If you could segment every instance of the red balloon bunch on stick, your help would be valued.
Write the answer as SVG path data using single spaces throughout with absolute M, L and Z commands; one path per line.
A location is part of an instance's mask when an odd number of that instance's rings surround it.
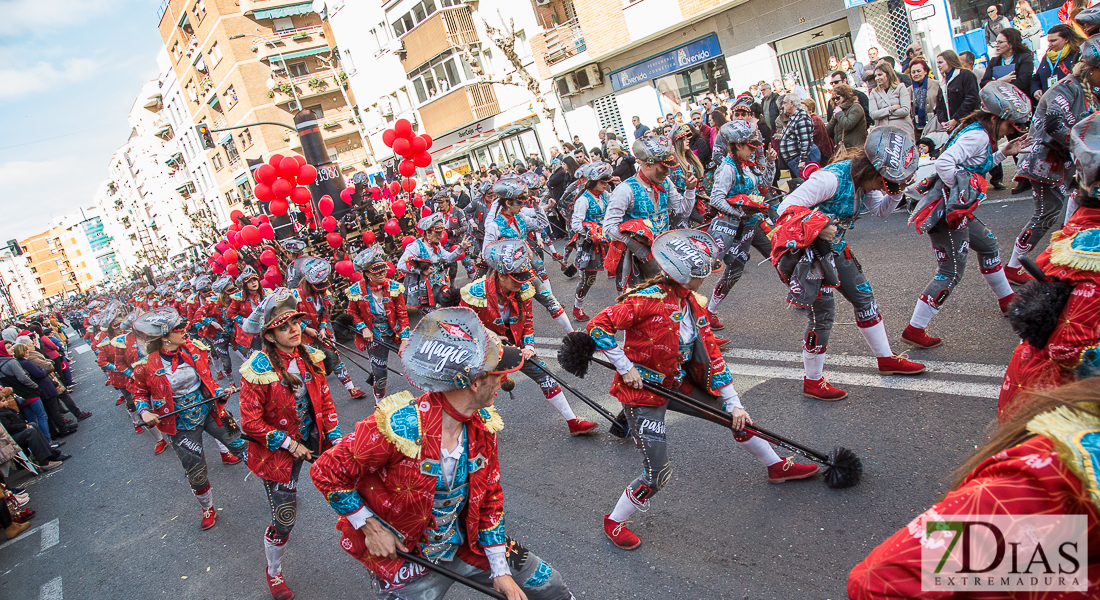
M 303 156 L 285 156 L 274 154 L 267 162 L 256 169 L 255 174 L 257 185 L 254 191 L 256 198 L 262 202 L 270 202 L 269 211 L 276 216 L 283 216 L 288 212 L 290 201 L 302 207 L 309 205 L 312 198 L 307 186 L 317 179 L 317 169 L 306 162 Z
M 392 128 L 383 132 L 383 142 L 393 149 L 394 153 L 404 159 L 398 165 L 398 171 L 402 177 L 411 178 L 415 173 L 417 167 L 428 167 L 432 161 L 431 154 L 427 151 L 432 147 L 433 139 L 427 134 L 417 135 L 413 133 L 411 123 L 406 119 L 398 119 Z M 405 187 L 406 191 L 413 191 L 407 187 Z M 415 180 L 413 180 L 412 187 L 415 187 Z M 396 193 L 399 190 L 392 190 Z

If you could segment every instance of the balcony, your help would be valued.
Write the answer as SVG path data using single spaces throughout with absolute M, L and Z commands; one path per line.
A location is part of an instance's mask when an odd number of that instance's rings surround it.
M 251 15 L 257 18 L 272 18 L 263 15 L 263 11 L 281 8 L 292 12 L 288 16 L 307 13 L 312 11 L 309 3 L 302 0 L 239 0 L 241 12 L 247 15 L 260 11 L 262 15 Z
M 266 35 L 263 39 L 255 38 L 256 44 L 253 48 L 259 59 L 279 62 L 280 54 L 284 57 L 295 57 L 299 52 L 328 45 L 322 25 L 306 27 L 282 31 L 276 34 Z
M 422 105 L 418 108 L 426 132 L 434 138 L 470 123 L 499 113 L 500 109 L 492 84 L 474 83 L 457 88 Z
M 326 141 L 332 139 L 358 133 L 358 124 L 352 111 L 346 111 L 338 113 L 332 112 L 324 114 L 319 121 L 322 137 Z M 301 147 L 301 142 L 299 136 L 288 134 L 284 139 L 289 143 L 291 148 L 295 149 Z
M 553 65 L 586 50 L 586 42 L 578 19 L 576 17 L 552 29 L 543 33 L 547 51 L 544 57 L 547 65 Z
M 277 103 L 291 102 L 296 94 L 299 99 L 306 98 L 336 91 L 338 85 L 347 86 L 347 78 L 343 69 L 337 69 L 335 76 L 331 69 L 294 77 L 275 74 L 273 78 L 278 85 L 273 91 L 273 96 Z
M 406 73 L 425 63 L 451 47 L 459 47 L 479 41 L 469 6 L 460 6 L 441 9 L 406 33 L 400 39 L 404 43 L 405 51 L 401 63 Z
M 357 168 L 365 167 L 364 161 L 369 161 L 368 153 L 362 149 L 358 149 L 338 154 L 336 162 L 343 173 Z

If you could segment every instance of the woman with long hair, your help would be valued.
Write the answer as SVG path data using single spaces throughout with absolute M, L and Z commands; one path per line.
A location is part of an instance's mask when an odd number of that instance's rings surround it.
M 1077 29 L 1062 22 L 1051 27 L 1047 33 L 1048 46 L 1045 54 L 1041 56 L 1035 75 L 1032 79 L 1030 92 L 1033 99 L 1037 102 L 1044 93 L 1060 80 L 1072 74 L 1074 66 L 1080 58 L 1080 49 L 1087 38 Z
M 699 132 L 691 123 L 683 125 L 678 125 L 674 128 L 671 138 L 677 165 L 669 170 L 669 176 L 677 189 L 682 195 L 686 190 L 686 179 L 685 174 L 690 174 L 705 185 L 704 179 L 708 174 L 697 154 L 691 149 L 691 145 L 700 138 Z M 706 194 L 701 190 L 697 190 L 695 205 L 686 220 L 682 220 L 676 228 L 683 228 L 690 227 L 692 222 L 696 224 L 705 223 L 708 213 L 706 202 Z
M 232 336 L 231 321 L 227 315 L 227 311 L 233 300 L 231 296 L 237 292 L 232 277 L 223 275 L 209 285 L 211 292 L 205 299 L 195 314 L 195 322 L 199 329 L 197 334 L 213 348 L 216 374 L 216 379 L 220 380 L 232 373 L 232 364 L 229 348 Z
M 911 119 L 912 109 L 912 98 L 908 87 L 902 84 L 892 66 L 886 62 L 880 62 L 874 69 L 876 86 L 869 92 L 869 116 L 874 122 L 874 126 L 889 125 L 894 125 L 899 127 L 916 140 L 914 127 Z
M 271 510 L 271 521 L 265 530 L 264 545 L 267 565 L 265 575 L 274 600 L 288 600 L 294 596 L 282 575 L 281 563 L 288 539 L 296 520 L 296 491 L 302 464 L 338 443 L 342 436 L 329 388 L 325 381 L 324 353 L 303 343 L 302 312 L 298 310 L 298 301 L 294 293 L 284 287 L 273 291 L 245 322 L 242 328 L 262 339 L 262 350 L 253 354 L 241 368 L 241 429 L 248 438 L 248 469 L 262 481 Z
M 1043 28 L 1039 19 L 1028 0 L 1018 0 L 1016 4 L 1016 13 L 1012 20 L 1013 27 L 1020 32 L 1024 43 L 1032 53 L 1038 56 L 1040 51 L 1043 34 Z
M 243 362 L 254 351 L 260 349 L 260 340 L 242 330 L 241 325 L 251 312 L 262 303 L 266 293 L 260 282 L 259 276 L 251 266 L 245 266 L 235 280 L 239 290 L 231 295 L 232 302 L 226 312 L 227 319 L 235 324 L 234 335 L 234 342 L 238 353 Z
M 893 354 L 873 291 L 845 237 L 846 230 L 853 226 L 862 206 L 881 218 L 888 218 L 898 205 L 902 191 L 917 169 L 918 163 L 913 140 L 902 130 L 893 126 L 882 126 L 871 131 L 865 146 L 851 149 L 832 163 L 812 173 L 806 181 L 786 197 L 777 209 L 779 216 L 772 236 L 773 262 L 789 289 L 788 303 L 807 309 L 807 326 L 803 344 L 804 380 L 803 396 L 826 401 L 837 401 L 847 397 L 847 392 L 829 384 L 823 374 L 824 360 L 836 310 L 833 287 L 853 305 L 857 328 L 876 357 L 879 372 L 883 374 L 917 375 L 925 370 L 925 366 Z M 835 274 L 835 280 L 826 285 L 817 272 L 818 266 Z M 793 249 L 804 249 L 801 257 Z
M 410 333 L 409 320 L 405 302 L 405 289 L 402 284 L 389 278 L 388 273 L 390 265 L 381 246 L 373 245 L 359 252 L 353 259 L 354 267 L 364 275 L 364 279 L 354 283 L 346 291 L 348 309 L 355 331 L 355 345 L 361 349 L 369 351 L 371 358 L 371 380 L 376 405 L 385 398 L 388 379 L 387 365 L 390 349 L 381 342 L 396 346 L 400 355 L 407 345 Z
M 985 86 L 981 94 L 981 108 L 961 121 L 935 162 L 935 170 L 943 189 L 937 192 L 939 185 L 930 179 L 927 189 L 922 185 L 917 193 L 925 193 L 910 220 L 921 234 L 927 232 L 938 266 L 935 274 L 918 299 L 909 324 L 901 336 L 903 340 L 919 348 L 930 348 L 940 345 L 943 339 L 928 335 L 926 329 L 932 317 L 938 313 L 963 275 L 969 251 L 973 250 L 977 255 L 982 276 L 995 294 L 1002 314 L 1006 314 L 1014 293 L 1002 267 L 996 236 L 973 214 L 985 192 L 985 176 L 1007 156 L 1016 155 L 1028 138 L 1024 135 L 996 151 L 999 141 L 1011 132 L 1026 131 L 1031 107 L 1026 95 L 1010 83 L 998 81 Z
M 963 66 L 959 56 L 952 50 L 947 50 L 936 56 L 936 66 L 941 75 L 941 83 L 935 106 L 935 115 L 946 131 L 950 132 L 954 130 L 960 120 L 969 115 L 980 106 L 980 89 L 975 75 Z
M 366 394 L 355 385 L 348 371 L 336 352 L 334 345 L 335 338 L 330 321 L 332 317 L 332 299 L 329 289 L 329 277 L 331 273 L 331 264 L 327 260 L 314 256 L 304 256 L 293 261 L 289 274 L 295 279 L 301 278 L 300 284 L 295 291 L 300 301 L 298 307 L 302 313 L 301 322 L 303 341 L 308 346 L 318 348 L 325 356 L 325 371 L 334 374 L 345 388 L 352 400 L 364 398 Z M 298 282 L 292 281 L 290 285 Z
M 573 318 L 578 322 L 588 321 L 590 317 L 583 310 L 584 299 L 596 281 L 598 271 L 604 270 L 604 258 L 608 247 L 607 240 L 602 231 L 602 223 L 606 208 L 608 186 L 612 186 L 613 174 L 611 166 L 602 162 L 595 162 L 587 166 L 588 177 L 584 192 L 576 199 L 570 221 L 572 236 L 569 244 L 576 246 L 577 252 L 574 264 L 581 273 L 576 289 L 573 313 Z
M 210 374 L 209 347 L 201 342 L 190 340 L 186 331 L 188 324 L 173 307 L 161 307 L 144 313 L 135 319 L 133 328 L 146 339 L 147 356 L 135 364 L 133 387 L 134 402 L 138 413 L 147 427 L 156 427 L 169 438 L 182 465 L 189 484 L 202 509 L 201 529 L 205 530 L 214 526 L 217 515 L 208 478 L 202 435 L 204 431 L 226 446 L 238 458 L 244 458 L 246 450 L 244 441 L 229 432 L 230 417 L 224 407 L 225 399 L 234 389 L 223 389 Z M 177 409 L 182 412 L 166 416 Z
M 825 128 L 836 145 L 843 143 L 845 149 L 861 146 L 867 138 L 867 117 L 852 87 L 846 84 L 839 84 L 833 87 L 829 107 L 830 116 Z

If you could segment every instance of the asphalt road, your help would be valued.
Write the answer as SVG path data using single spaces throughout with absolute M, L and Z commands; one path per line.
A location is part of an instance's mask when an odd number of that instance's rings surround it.
M 952 470 L 974 449 L 995 417 L 996 391 L 1016 341 L 974 263 L 930 329 L 946 341 L 939 349 L 911 351 L 910 359 L 936 361 L 930 373 L 917 378 L 882 377 L 855 326 L 850 306 L 840 299 L 825 375 L 852 394 L 845 402 L 824 403 L 802 398 L 800 349 L 805 316 L 783 305 L 784 289 L 771 266 L 754 259 L 720 311 L 732 343 L 726 355 L 747 410 L 760 424 L 824 452 L 841 444 L 861 456 L 866 473 L 860 486 L 840 491 L 828 489 L 817 479 L 770 486 L 765 471 L 718 426 L 677 415 L 668 420 L 674 476 L 646 513 L 636 513 L 632 527 L 644 543 L 632 553 L 615 549 L 602 533 L 602 519 L 641 466 L 632 444 L 605 434 L 589 438 L 568 438 L 565 424 L 531 381 L 519 379 L 513 398 L 502 394 L 496 403 L 507 424 L 499 436 L 509 533 L 561 571 L 579 599 L 845 598 L 848 571 L 877 544 L 941 497 Z M 154 457 L 150 435 L 135 435 L 89 352 L 74 354 L 78 403 L 93 414 L 63 448 L 74 456 L 63 468 L 31 480 L 18 473 L 31 495 L 37 529 L 0 545 L 0 597 L 11 600 L 200 598 L 269 599 L 265 585 L 262 535 L 270 517 L 262 485 L 243 465 L 224 466 L 208 451 L 218 523 L 211 531 L 199 531 L 199 507 L 171 450 Z M 904 213 L 883 220 L 865 216 L 848 237 L 874 288 L 896 353 L 907 348 L 899 339 L 917 297 L 936 269 L 928 240 L 906 229 Z M 334 513 L 304 475 L 299 492 L 298 520 L 284 562 L 284 574 L 298 598 L 369 598 L 366 571 L 338 547 Z M 1003 191 L 985 202 L 979 212 L 1006 252 L 1031 212 L 1030 195 L 1011 199 Z M 345 432 L 373 410 L 371 401 L 351 401 L 334 377 L 330 383 Z M 565 376 L 615 413 L 619 408 L 607 392 L 611 374 L 595 366 L 585 381 Z M 535 317 L 539 351 L 551 358 L 563 332 L 538 305 Z M 591 313 L 614 300 L 613 286 L 601 278 L 587 301 Z M 565 281 L 556 265 L 550 267 L 556 296 L 570 307 L 575 281 Z M 579 401 L 571 400 L 579 416 L 601 420 Z M 455 586 L 447 598 L 462 599 L 479 597 Z M 391 393 L 409 387 L 393 376 Z M 348 364 L 357 382 L 365 376 Z

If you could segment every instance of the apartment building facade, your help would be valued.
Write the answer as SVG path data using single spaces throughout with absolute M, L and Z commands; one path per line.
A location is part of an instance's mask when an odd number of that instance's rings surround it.
M 44 232 L 19 241 L 31 280 L 26 282 L 33 300 L 49 303 L 87 291 L 98 283 L 102 276 L 86 238 L 81 231 L 62 225 L 57 225 Z

